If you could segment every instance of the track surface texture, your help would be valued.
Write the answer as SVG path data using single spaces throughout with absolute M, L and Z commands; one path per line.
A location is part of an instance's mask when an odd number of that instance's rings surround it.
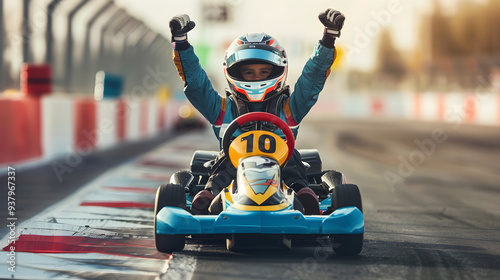
M 478 127 L 461 124 L 362 121 L 322 120 L 316 119 L 302 124 L 298 139 L 298 148 L 316 148 L 321 152 L 324 169 L 337 169 L 345 173 L 349 182 L 359 185 L 363 197 L 365 220 L 365 242 L 363 251 L 359 256 L 351 257 L 336 256 L 325 241 L 320 240 L 306 243 L 295 244 L 291 251 L 258 250 L 239 253 L 227 252 L 222 244 L 188 245 L 183 252 L 174 254 L 170 263 L 172 276 L 179 276 L 175 272 L 177 262 L 181 268 L 187 259 L 196 259 L 192 279 L 498 279 L 500 275 L 500 159 L 500 129 L 496 127 Z
M 197 149 L 210 149 L 214 142 L 197 147 L 196 142 L 214 138 L 211 131 L 195 132 L 186 135 L 172 147 L 169 143 L 145 156 L 150 159 L 163 153 L 171 153 L 174 159 L 166 163 L 138 159 L 134 168 L 121 167 L 120 178 L 130 177 L 134 180 L 128 191 L 144 191 L 139 195 L 121 195 L 129 200 L 137 198 L 143 205 L 138 209 L 128 208 L 121 210 L 99 206 L 99 195 L 112 192 L 123 192 L 123 187 L 117 188 L 119 181 L 114 180 L 111 188 L 107 178 L 94 183 L 94 192 L 83 193 L 81 203 L 76 207 L 56 212 L 55 218 L 39 218 L 45 223 L 32 223 L 45 230 L 48 222 L 61 228 L 66 214 L 74 217 L 85 216 L 85 224 L 79 227 L 66 225 L 63 230 L 72 231 L 80 238 L 89 236 L 81 232 L 88 232 L 96 246 L 76 254 L 65 251 L 54 253 L 19 253 L 18 266 L 29 260 L 31 265 L 23 265 L 38 272 L 59 270 L 57 259 L 63 265 L 74 265 L 60 274 L 62 279 L 123 279 L 170 279 L 500 279 L 500 154 L 500 128 L 471 126 L 465 124 L 423 123 L 387 120 L 368 121 L 310 118 L 300 126 L 297 148 L 314 148 L 319 150 L 323 161 L 323 169 L 335 169 L 344 172 L 349 183 L 357 184 L 361 189 L 365 219 L 365 245 L 360 255 L 352 257 L 336 257 L 327 241 L 321 239 L 292 244 L 292 250 L 258 249 L 240 252 L 229 252 L 221 242 L 188 243 L 183 251 L 169 255 L 156 253 L 152 245 L 152 211 L 150 205 L 154 198 L 153 188 L 177 169 L 188 166 L 190 154 Z M 109 246 L 114 239 L 117 243 L 134 246 Z M 146 166 L 154 166 L 155 178 Z M 104 246 L 99 236 L 106 236 Z M 133 170 L 141 171 L 141 175 L 132 174 Z M 11 276 L 1 271 L 0 276 Z M 7 270 L 5 264 L 0 269 Z
M 81 186 L 96 178 L 111 168 L 131 160 L 173 138 L 172 133 L 164 133 L 152 139 L 144 141 L 120 144 L 114 148 L 101 151 L 97 151 L 86 155 L 79 155 L 67 156 L 55 159 L 49 163 L 44 165 L 32 168 L 22 168 L 17 170 L 16 183 L 16 216 L 19 223 L 35 215 L 45 208 L 64 198 L 72 193 Z M 7 182 L 7 173 L 2 172 L 0 175 L 0 182 Z M 7 211 L 0 211 L 0 220 L 6 220 L 7 216 Z M 7 228 L 0 228 L 0 237 L 6 234 L 8 230 Z M 7 201 L 7 192 L 2 192 L 0 196 L 3 200 Z

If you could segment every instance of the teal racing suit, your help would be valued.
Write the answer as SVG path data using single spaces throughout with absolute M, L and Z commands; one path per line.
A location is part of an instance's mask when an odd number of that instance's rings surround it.
M 261 111 L 275 114 L 287 123 L 292 130 L 296 139 L 300 123 L 316 102 L 330 73 L 331 67 L 335 59 L 336 52 L 332 42 L 330 48 L 323 45 L 323 39 L 316 46 L 312 55 L 304 67 L 301 75 L 297 81 L 292 95 L 285 93 L 266 103 L 252 102 L 244 102 L 228 94 L 226 97 L 219 95 L 213 88 L 208 76 L 202 68 L 192 46 L 187 42 L 175 44 L 173 54 L 174 63 L 182 80 L 185 82 L 184 93 L 193 106 L 209 121 L 221 145 L 225 130 L 230 123 L 239 116 L 246 112 Z M 235 169 L 222 151 L 216 159 L 210 171 L 210 177 L 205 187 L 215 195 L 228 185 L 235 176 Z M 305 167 L 301 160 L 300 154 L 296 149 L 281 173 L 285 183 L 297 192 L 302 188 L 308 186 L 308 182 Z
M 192 46 L 188 43 L 184 43 L 182 48 L 176 44 L 173 54 L 173 59 L 180 76 L 185 83 L 184 92 L 187 98 L 191 103 L 210 123 L 220 143 L 222 142 L 222 137 L 226 128 L 240 113 L 236 110 L 237 102 L 235 98 L 231 98 L 220 96 L 214 89 L 207 75 L 201 66 Z M 302 73 L 295 85 L 293 93 L 289 96 L 284 96 L 278 103 L 273 105 L 274 114 L 278 116 L 288 124 L 296 137 L 300 123 L 316 102 L 330 73 L 330 69 L 334 61 L 336 54 L 335 48 L 329 48 L 319 43 L 316 46 L 312 55 L 304 66 Z M 264 104 L 254 103 L 247 106 L 251 106 L 250 111 L 268 111 Z

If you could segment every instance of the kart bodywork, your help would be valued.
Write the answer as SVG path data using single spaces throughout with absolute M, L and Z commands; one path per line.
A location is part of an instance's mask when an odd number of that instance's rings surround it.
M 281 170 L 293 152 L 294 146 L 293 136 L 287 125 L 279 118 L 267 113 L 249 113 L 238 118 L 227 128 L 223 142 L 223 149 L 237 169 L 236 179 L 215 198 L 210 209 L 217 209 L 210 215 L 192 215 L 191 210 L 191 202 L 194 196 L 203 189 L 208 179 L 208 169 L 219 152 L 197 151 L 192 158 L 190 170 L 177 172 L 171 178 L 170 183 L 160 186 L 157 192 L 155 206 L 155 240 L 157 249 L 162 252 L 181 251 L 184 247 L 186 237 L 199 238 L 207 236 L 225 238 L 229 249 L 236 249 L 250 241 L 273 240 L 286 247 L 291 247 L 291 239 L 325 236 L 333 239 L 333 249 L 337 254 L 354 255 L 361 251 L 363 243 L 364 223 L 360 193 L 357 185 L 347 184 L 343 174 L 332 170 L 323 172 L 318 150 L 299 150 L 303 161 L 308 168 L 307 173 L 310 187 L 316 194 L 320 202 L 321 215 L 304 215 L 302 206 L 298 200 L 294 191 L 285 184 L 281 178 Z M 235 138 L 231 137 L 244 123 L 265 121 L 277 126 L 285 134 L 285 140 L 273 132 L 261 130 L 252 130 L 241 134 Z

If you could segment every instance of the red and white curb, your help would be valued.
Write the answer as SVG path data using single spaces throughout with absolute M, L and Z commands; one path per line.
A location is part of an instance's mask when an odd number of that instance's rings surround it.
M 167 271 L 173 256 L 157 252 L 153 238 L 153 212 L 155 191 L 158 185 L 168 182 L 170 175 L 179 170 L 188 168 L 193 152 L 198 149 L 214 150 L 218 147 L 211 131 L 206 130 L 202 133 L 197 132 L 184 135 L 136 159 L 110 170 L 62 201 L 50 207 L 38 215 L 17 226 L 14 239 L 9 245 L 9 235 L 3 238 L 0 243 L 4 252 L 0 260 L 0 278 L 45 279 L 160 279 Z M 194 257 L 181 258 L 180 263 L 176 263 L 175 274 L 182 270 L 182 275 L 188 277 L 195 267 Z M 195 245 L 190 250 L 198 250 Z

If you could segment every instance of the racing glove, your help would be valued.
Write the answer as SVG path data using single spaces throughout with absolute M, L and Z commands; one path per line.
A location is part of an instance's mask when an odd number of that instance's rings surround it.
M 340 37 L 342 28 L 345 20 L 345 16 L 340 12 L 333 9 L 329 8 L 324 11 L 326 12 L 321 12 L 318 17 L 321 23 L 325 26 L 323 38 L 320 42 L 327 47 L 332 48 L 334 47 L 335 39 Z
M 180 43 L 187 42 L 187 33 L 195 27 L 195 22 L 190 20 L 189 16 L 186 14 L 175 15 L 170 21 L 169 24 L 170 30 L 172 35 L 171 40 L 174 43 Z

